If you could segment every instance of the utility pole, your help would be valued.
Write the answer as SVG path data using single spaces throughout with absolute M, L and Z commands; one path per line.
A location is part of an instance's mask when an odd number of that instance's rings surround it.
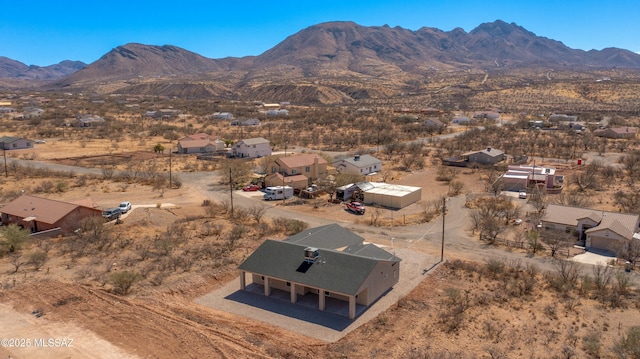
M 170 143 L 169 154 L 169 189 L 173 188 L 172 187 L 172 147 Z
M 282 182 L 282 189 L 283 197 L 282 201 L 283 205 L 286 203 L 286 199 L 285 182 L 285 178 L 284 171 L 283 173 L 281 169 L 281 174 L 283 179 Z M 285 145 L 285 150 L 286 148 L 286 143 Z M 285 153 L 286 155 L 286 152 Z
M 440 262 L 443 262 L 444 256 L 444 246 L 445 230 L 445 226 L 446 206 L 446 197 L 443 196 L 442 201 L 443 199 L 442 208 L 442 213 L 443 217 L 442 226 L 442 231 L 441 250 L 441 255 Z
M 3 152 L 4 161 L 5 177 L 8 177 L 7 165 L 6 156 L 5 142 L 2 142 L 2 146 Z
M 232 169 L 230 166 L 229 171 L 230 190 L 230 205 L 231 217 L 233 217 L 233 211 L 234 213 L 233 204 L 233 186 L 232 173 Z

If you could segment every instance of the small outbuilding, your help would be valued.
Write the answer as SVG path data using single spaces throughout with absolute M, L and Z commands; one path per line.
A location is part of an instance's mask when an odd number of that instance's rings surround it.
M 396 209 L 401 209 L 421 200 L 421 188 L 419 187 L 410 186 L 377 182 L 364 182 L 357 185 L 362 191 L 364 196 L 363 200 L 364 204 L 373 204 Z

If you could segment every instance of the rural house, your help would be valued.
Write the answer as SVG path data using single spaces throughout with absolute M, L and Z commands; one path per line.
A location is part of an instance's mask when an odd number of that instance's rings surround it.
M 561 231 L 569 233 L 577 234 L 579 240 L 589 249 L 614 251 L 617 247 L 625 241 L 630 241 L 638 230 L 640 225 L 640 216 L 636 214 L 628 214 L 616 212 L 609 212 L 598 210 L 550 204 L 546 208 L 544 217 L 542 219 L 542 226 L 547 230 Z
M 34 142 L 31 140 L 18 137 L 4 136 L 0 137 L 0 141 L 3 150 L 7 150 L 26 149 L 34 147 Z
M 73 203 L 47 199 L 28 195 L 23 195 L 10 202 L 0 209 L 1 216 L 3 225 L 13 223 L 31 230 L 32 233 L 60 228 L 73 225 L 85 218 L 93 216 L 102 216 L 102 211 L 83 202 Z
M 428 129 L 439 130 L 439 129 L 443 129 L 447 126 L 443 122 L 436 118 L 428 118 L 423 122 L 423 126 Z
M 260 120 L 259 120 L 255 118 L 251 118 L 249 119 L 235 119 L 230 122 L 231 127 L 232 126 L 256 126 L 260 125 Z
M 168 119 L 176 117 L 182 114 L 182 110 L 172 109 L 158 109 L 160 110 L 146 112 L 144 116 L 149 117 L 156 119 Z
M 271 173 L 264 178 L 265 186 L 269 187 L 276 186 L 288 186 L 293 188 L 297 190 L 304 190 L 310 186 L 309 180 L 306 176 L 302 175 L 298 175 L 284 176 L 280 173 Z
M 319 178 L 324 178 L 328 174 L 328 163 L 324 158 L 316 154 L 298 154 L 286 157 L 280 157 L 275 160 L 270 162 L 267 167 L 270 174 L 280 173 L 280 174 L 284 175 L 285 179 L 291 176 L 296 176 L 303 175 L 307 180 L 307 184 L 305 187 L 311 184 Z M 270 178 L 274 176 L 267 176 L 264 183 L 268 186 L 282 185 L 282 183 L 271 183 Z
M 81 115 L 77 116 L 77 118 L 76 127 L 87 128 L 105 124 L 105 120 L 101 117 L 95 115 L 89 114 L 83 114 L 85 115 Z
M 637 131 L 637 127 L 631 127 L 625 126 L 627 127 L 621 127 L 601 129 L 597 129 L 592 132 L 594 136 L 602 137 L 614 139 L 632 139 L 636 138 Z
M 473 151 L 462 154 L 463 160 L 470 163 L 474 163 L 488 165 L 492 165 L 502 161 L 506 159 L 506 156 L 503 151 L 494 148 L 488 147 L 487 148 L 479 151 Z
M 361 175 L 365 176 L 374 173 L 382 171 L 382 161 L 368 154 L 356 155 L 352 157 L 344 157 L 335 159 L 332 163 L 338 173 Z
M 234 118 L 233 114 L 232 114 L 228 112 L 215 112 L 214 114 L 213 112 L 212 118 L 216 119 L 225 120 L 230 120 Z
M 257 158 L 261 157 L 270 156 L 272 152 L 269 141 L 261 137 L 256 138 L 246 139 L 241 140 L 234 144 L 231 150 L 232 157 L 251 158 Z
M 534 166 L 514 165 L 510 165 L 507 170 L 498 180 L 503 181 L 503 190 L 508 191 L 517 191 L 526 190 L 531 187 L 536 186 L 548 193 L 558 193 L 562 190 L 564 182 L 564 176 L 556 175 L 555 168 L 536 166 L 534 161 Z
M 328 304 L 348 306 L 348 318 L 353 319 L 390 290 L 399 281 L 400 267 L 400 259 L 392 254 L 372 244 L 365 244 L 363 238 L 336 224 L 322 226 L 305 230 L 282 241 L 274 240 L 266 240 L 238 267 L 240 271 L 240 290 L 249 290 L 245 275 L 250 273 L 251 285 L 254 290 L 262 290 L 265 296 L 271 296 L 274 290 L 288 292 L 291 303 L 296 303 L 301 296 L 316 296 L 319 311 L 324 311 Z
M 452 121 L 453 124 L 464 125 L 469 125 L 474 123 L 474 120 L 466 116 L 456 116 Z

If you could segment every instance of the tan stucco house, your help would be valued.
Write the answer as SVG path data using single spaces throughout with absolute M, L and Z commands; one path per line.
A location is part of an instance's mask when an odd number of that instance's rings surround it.
M 181 138 L 178 142 L 178 153 L 184 154 L 197 153 L 212 153 L 225 150 L 225 146 L 224 142 L 218 139 L 214 139 L 209 135 L 205 133 L 197 133 Z
M 585 247 L 600 250 L 614 251 L 623 241 L 632 239 L 634 234 L 639 231 L 640 221 L 640 216 L 635 214 L 628 214 L 616 212 L 608 212 L 599 210 L 557 205 L 548 205 L 542 220 L 543 229 L 550 230 L 563 231 L 567 233 L 571 233 L 576 232 L 579 240 L 584 241 Z
M 289 176 L 303 176 L 307 178 L 307 183 L 304 187 L 308 186 L 320 178 L 324 178 L 328 174 L 328 162 L 322 157 L 316 154 L 298 154 L 290 156 L 278 158 L 268 164 L 267 169 L 269 174 L 274 174 L 279 173 L 285 177 L 285 181 Z M 296 178 L 296 182 L 300 182 L 300 180 Z M 268 176 L 269 179 L 274 176 Z M 282 185 L 280 183 L 273 185 Z
M 365 244 L 363 238 L 336 224 L 332 224 L 305 230 L 282 241 L 276 240 L 267 240 L 260 246 L 239 266 L 241 291 L 247 288 L 246 274 L 250 274 L 251 285 L 263 286 L 264 296 L 270 296 L 273 290 L 281 290 L 289 293 L 291 302 L 295 304 L 300 296 L 311 295 L 317 296 L 319 310 L 324 311 L 327 298 L 336 299 L 348 303 L 348 317 L 353 320 L 358 312 L 364 310 L 387 292 L 399 281 L 400 259 L 392 254 L 372 244 Z

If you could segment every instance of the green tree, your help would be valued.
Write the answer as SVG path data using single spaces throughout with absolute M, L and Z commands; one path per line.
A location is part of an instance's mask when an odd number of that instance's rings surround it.
M 8 252 L 13 252 L 20 249 L 29 237 L 30 232 L 26 229 L 21 228 L 15 224 L 10 224 L 1 230 L 2 238 L 0 238 L 0 243 L 3 247 L 7 248 Z
M 158 153 L 157 154 L 163 153 L 165 149 L 163 145 L 159 143 L 155 145 L 153 149 L 154 153 Z

